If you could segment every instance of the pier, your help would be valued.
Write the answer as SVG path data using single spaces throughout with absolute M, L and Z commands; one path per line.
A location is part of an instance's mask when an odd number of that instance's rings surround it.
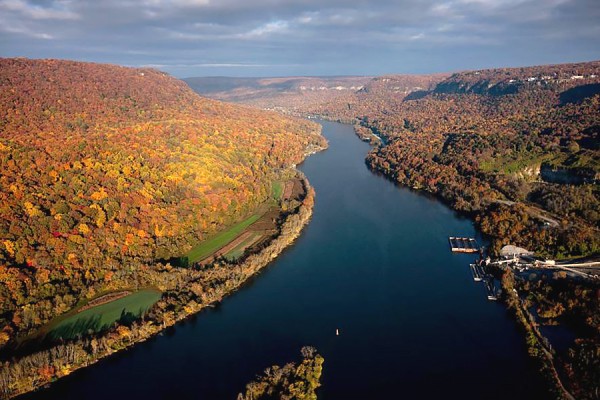
M 496 286 L 495 278 L 490 272 L 490 268 L 498 268 L 502 270 L 511 269 L 519 273 L 526 271 L 562 271 L 574 276 L 594 281 L 600 281 L 600 258 L 596 256 L 581 260 L 561 261 L 550 260 L 537 257 L 531 251 L 512 245 L 508 245 L 501 248 L 500 258 L 493 260 L 489 257 L 484 258 L 483 250 L 479 255 L 479 259 L 468 265 L 474 282 L 482 282 L 486 293 L 487 299 L 493 301 L 498 300 L 502 290 Z M 452 252 L 472 253 L 480 251 L 479 247 L 475 239 L 462 237 L 448 237 Z
M 483 252 L 475 238 L 452 236 L 448 238 L 451 251 L 459 253 L 475 253 L 480 252 L 479 259 L 474 263 L 469 264 L 470 271 L 475 282 L 483 282 L 486 292 L 488 300 L 497 300 L 498 296 L 496 288 L 494 284 L 494 278 L 488 271 L 486 267 L 487 263 L 483 258 Z
M 450 247 L 452 252 L 471 253 L 475 253 L 479 251 L 479 246 L 477 242 L 474 238 L 462 237 L 449 237 L 449 241 Z
M 483 282 L 487 297 L 488 300 L 494 301 L 498 299 L 498 296 L 496 288 L 494 284 L 494 277 L 486 270 L 486 266 L 484 261 L 480 260 L 475 263 L 469 264 L 470 269 L 473 277 L 473 280 L 477 282 Z
M 477 282 L 482 281 L 485 275 L 485 274 L 482 267 L 478 264 L 470 264 L 470 267 L 473 278 L 473 280 Z
M 487 295 L 488 300 L 493 300 L 493 301 L 497 300 L 497 296 L 495 287 L 494 282 L 494 278 L 490 276 L 487 276 L 485 280 L 485 287 Z

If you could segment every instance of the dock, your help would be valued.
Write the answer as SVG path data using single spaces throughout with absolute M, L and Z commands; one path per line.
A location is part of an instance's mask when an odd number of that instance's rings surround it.
M 478 282 L 482 282 L 485 289 L 488 300 L 494 301 L 498 299 L 498 292 L 495 286 L 494 281 L 494 276 L 487 271 L 486 266 L 484 262 L 481 260 L 475 263 L 469 264 L 469 267 L 474 281 Z
M 479 246 L 475 238 L 461 237 L 449 237 L 449 241 L 450 247 L 452 252 L 469 253 L 475 253 L 479 251 Z
M 482 281 L 485 275 L 485 274 L 481 266 L 477 264 L 470 264 L 470 267 L 473 278 L 473 280 L 477 282 Z
M 493 301 L 497 300 L 496 290 L 494 285 L 493 278 L 489 277 L 491 278 L 486 279 L 485 282 L 485 287 L 487 294 L 487 296 L 488 300 L 492 300 Z
M 468 265 L 473 279 L 476 282 L 480 282 L 483 284 L 487 299 L 491 301 L 497 301 L 502 290 L 496 287 L 494 275 L 490 271 L 488 268 L 490 261 L 489 257 L 485 259 L 483 257 L 483 248 L 480 247 L 475 238 L 452 236 L 448 238 L 450 246 L 452 252 L 465 253 L 475 253 L 480 252 L 478 260 Z M 514 260 L 507 260 L 506 262 L 511 262 Z

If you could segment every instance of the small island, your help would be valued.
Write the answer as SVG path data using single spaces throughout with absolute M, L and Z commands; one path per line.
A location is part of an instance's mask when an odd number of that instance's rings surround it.
M 247 384 L 244 392 L 238 395 L 237 400 L 317 400 L 316 390 L 320 385 L 320 378 L 322 373 L 324 358 L 318 354 L 314 347 L 306 346 L 301 349 L 302 359 L 300 363 L 291 362 L 281 367 L 276 365 L 266 369 L 262 375 L 258 376 L 256 380 Z

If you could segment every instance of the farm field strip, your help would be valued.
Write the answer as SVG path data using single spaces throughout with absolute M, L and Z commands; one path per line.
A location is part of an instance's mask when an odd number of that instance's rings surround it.
M 239 257 L 243 252 L 247 248 L 258 242 L 263 237 L 276 229 L 276 225 L 275 221 L 281 212 L 280 208 L 271 206 L 269 209 L 263 207 L 261 212 L 258 212 L 247 219 L 208 240 L 203 242 L 189 252 L 187 255 L 189 263 L 199 262 L 203 264 L 209 263 L 217 257 L 225 255 L 230 260 Z M 284 182 L 277 181 L 273 183 L 272 194 L 275 200 L 285 199 L 289 199 L 294 196 L 295 189 L 302 189 L 299 182 L 295 180 L 291 180 Z M 245 241 L 252 235 L 251 241 Z M 235 250 L 233 254 L 227 254 Z M 253 229 L 247 230 L 252 226 Z
M 273 181 L 272 192 L 273 198 L 278 201 L 279 200 L 280 200 L 283 193 L 283 183 L 279 181 L 275 181 L 274 183 Z
M 263 215 L 259 214 L 255 214 L 227 230 L 218 234 L 212 238 L 201 243 L 190 251 L 187 255 L 190 263 L 191 263 L 206 259 L 240 235 L 244 230 L 259 219 Z
M 242 242 L 253 233 L 250 231 L 245 231 L 240 235 L 230 242 L 206 258 L 200 261 L 201 264 L 205 264 L 211 262 L 216 258 L 223 255 L 228 252 Z
M 78 314 L 79 313 L 91 308 L 97 307 L 97 306 L 117 300 L 120 298 L 125 297 L 133 293 L 130 291 L 122 291 L 116 292 L 106 294 L 91 300 L 81 307 L 77 309 Z
M 256 243 L 264 237 L 264 232 L 253 231 L 251 232 L 247 232 L 251 234 L 242 240 L 242 241 L 230 250 L 223 254 L 228 260 L 234 260 L 238 258 L 243 255 L 245 250 L 250 247 Z
M 86 333 L 90 330 L 98 332 L 108 327 L 128 315 L 137 318 L 161 298 L 161 292 L 157 290 L 144 289 L 105 303 L 91 307 L 85 308 L 86 306 L 74 310 L 66 316 L 60 318 L 56 321 L 49 324 L 43 331 L 47 331 L 46 335 L 54 339 L 60 338 L 67 339 L 73 338 Z

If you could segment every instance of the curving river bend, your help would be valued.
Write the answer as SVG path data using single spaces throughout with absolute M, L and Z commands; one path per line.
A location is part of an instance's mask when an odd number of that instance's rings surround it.
M 438 201 L 396 186 L 369 171 L 363 162 L 369 146 L 358 139 L 349 125 L 322 122 L 324 134 L 331 144 L 328 150 L 309 157 L 301 167 L 317 192 L 313 219 L 295 244 L 241 290 L 226 299 L 217 308 L 204 312 L 149 341 L 78 372 L 56 383 L 49 389 L 23 397 L 39 399 L 235 399 L 246 383 L 268 366 L 298 359 L 301 345 L 313 344 L 326 359 L 319 400 L 358 399 L 521 399 L 542 397 L 541 384 L 528 360 L 521 335 L 502 305 L 487 301 L 482 284 L 474 284 L 467 265 L 475 256 L 450 254 L 446 237 L 454 235 L 478 236 L 472 223 L 456 214 Z

